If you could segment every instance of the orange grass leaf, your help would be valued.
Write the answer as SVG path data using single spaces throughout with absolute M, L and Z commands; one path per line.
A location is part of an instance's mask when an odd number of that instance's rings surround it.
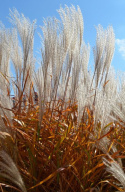
M 65 168 L 60 168 L 51 174 L 46 178 L 37 184 L 38 185 L 33 186 L 27 190 L 30 190 L 37 187 L 41 185 L 50 179 L 57 175 L 57 173 L 58 173 L 65 170 Z

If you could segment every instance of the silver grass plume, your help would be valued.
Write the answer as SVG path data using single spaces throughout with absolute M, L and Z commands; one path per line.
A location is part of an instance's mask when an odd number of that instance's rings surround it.
M 120 121 L 118 120 L 118 119 L 122 120 L 124 124 L 125 120 L 125 102 L 124 97 L 125 99 L 125 93 L 122 93 L 122 95 L 118 94 L 117 95 L 116 101 L 115 102 L 111 102 L 111 108 L 113 112 L 113 114 L 111 114 L 111 119 Z M 120 123 L 122 122 L 118 122 Z
M 16 80 L 16 87 L 15 85 L 15 81 L 12 82 L 13 89 L 14 93 L 15 96 L 19 97 L 19 92 L 21 91 L 22 83 L 21 85 L 22 73 L 23 57 L 23 52 L 21 46 L 19 42 L 17 29 L 15 27 L 13 30 L 12 39 L 11 60 L 13 64 L 15 72 Z M 19 90 L 17 92 L 17 86 Z
M 30 86 L 32 81 L 33 81 L 33 77 L 35 61 L 33 54 L 34 36 L 35 31 L 36 27 L 36 23 L 35 19 L 32 23 L 28 20 L 30 19 L 25 18 L 23 14 L 20 15 L 16 9 L 15 8 L 12 12 L 10 9 L 10 21 L 13 25 L 15 28 L 13 34 L 13 40 L 12 38 L 13 44 L 12 42 L 13 47 L 12 61 L 14 65 L 16 74 L 17 81 L 18 91 L 18 95 L 16 96 L 20 97 L 22 93 L 22 91 L 28 95 L 29 95 Z M 18 40 L 17 33 L 18 31 L 19 37 L 20 35 L 22 45 L 21 46 Z M 20 82 L 20 78 L 21 80 L 21 85 Z
M 48 100 L 53 101 L 51 100 L 55 100 L 61 96 L 64 102 L 66 98 L 71 98 L 71 93 L 73 93 L 73 97 L 75 98 L 76 92 L 76 88 L 79 81 L 79 75 L 81 67 L 82 60 L 80 55 L 82 43 L 83 43 L 82 37 L 83 35 L 83 18 L 79 7 L 77 7 L 77 11 L 72 5 L 69 9 L 66 5 L 65 8 L 61 8 L 57 11 L 60 15 L 62 23 L 58 20 L 56 18 L 44 20 L 44 27 L 42 27 L 43 35 L 42 41 L 42 45 L 43 45 L 41 50 L 42 56 L 42 67 L 44 82 L 44 87 L 43 98 L 44 102 Z
M 15 185 L 19 187 L 19 188 L 22 192 L 26 192 L 27 191 L 25 187 L 24 183 L 20 174 L 18 170 L 18 169 L 15 164 L 11 158 L 6 152 L 2 151 L 0 151 L 0 159 L 1 157 L 0 166 L 0 176 L 2 176 L 2 177 L 7 179 L 14 183 Z
M 91 78 L 90 75 L 88 71 L 88 65 L 90 53 L 90 47 L 88 43 L 88 46 L 83 42 L 81 49 L 81 51 L 79 55 L 79 60 L 78 60 L 80 67 L 78 77 L 77 87 L 76 98 L 78 102 L 78 122 L 79 124 L 82 116 L 82 112 L 83 113 L 85 107 L 91 105 L 90 102 L 91 104 L 90 91 L 89 93 L 90 87 Z
M 78 58 L 80 54 L 81 46 L 83 42 L 83 18 L 79 7 L 77 7 L 77 11 L 74 6 L 71 6 L 69 9 L 66 5 L 65 8 L 65 9 L 60 8 L 58 12 L 59 12 L 63 25 L 63 45 L 65 52 L 64 54 L 66 59 L 64 63 L 65 76 L 64 89 L 64 94 L 63 99 L 64 101 L 67 96 L 70 98 L 71 92 L 75 96 L 73 92 L 74 92 L 74 88 L 76 87 L 78 83 L 78 79 L 80 70 L 80 63 L 78 63 Z M 72 80 L 72 86 L 70 83 Z M 71 87 L 71 89 L 70 90 L 69 83 Z M 74 73 L 76 73 L 76 77 L 75 75 Z M 71 80 L 70 82 L 70 78 L 71 76 Z M 74 65 L 76 66 L 73 66 Z M 69 94 L 70 92 L 70 95 Z
M 124 87 L 125 83 L 124 72 L 123 72 L 119 75 L 121 75 L 121 81 L 119 77 L 119 86 L 117 88 L 117 93 L 115 97 L 115 101 L 113 102 L 112 100 L 111 105 L 112 112 L 111 114 L 111 118 L 114 120 L 118 120 L 121 125 L 121 121 L 120 123 L 119 118 L 123 123 L 124 125 L 125 121 L 125 99 L 124 101 L 125 95 L 125 89 Z
M 115 36 L 113 30 L 114 29 L 110 26 L 106 29 L 108 30 L 104 30 L 101 25 L 98 25 L 97 30 L 96 47 L 94 49 L 94 54 L 95 66 L 93 79 L 95 75 L 96 84 L 96 88 L 99 84 L 99 82 L 101 83 L 105 75 L 105 82 L 107 78 L 107 76 L 111 62 L 113 57 L 115 44 Z
M 108 100 L 111 100 L 115 102 L 117 95 L 117 93 L 119 85 L 119 81 L 118 77 L 117 77 L 113 66 L 111 66 L 108 73 L 106 83 L 104 81 L 104 84 L 103 91 L 106 96 Z
M 11 44 L 11 40 L 12 34 L 10 30 L 5 29 L 4 25 L 0 24 L 0 113 L 3 117 L 6 116 L 11 121 L 13 115 L 12 114 L 11 110 L 12 106 L 12 102 L 9 96 L 10 92 L 10 72 L 9 74 L 10 68 L 10 62 Z
M 103 163 L 105 164 L 107 168 L 106 169 L 108 172 L 112 174 L 112 176 L 118 180 L 122 186 L 125 191 L 125 174 L 123 170 L 119 164 L 108 154 L 108 156 L 110 160 L 108 160 L 105 158 L 103 158 Z
M 9 69 L 10 54 L 10 50 L 11 44 L 10 46 L 11 35 L 11 31 L 9 29 L 5 29 L 4 25 L 1 22 L 0 25 L 0 70 L 4 76 L 5 75 L 8 78 L 10 74 L 9 75 L 10 67 Z

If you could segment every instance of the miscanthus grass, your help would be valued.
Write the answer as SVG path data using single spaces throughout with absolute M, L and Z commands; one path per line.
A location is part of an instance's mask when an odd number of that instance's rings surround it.
M 70 7 L 65 7 L 58 10 L 61 19 L 49 18 L 44 20 L 44 24 L 41 28 L 41 65 L 36 72 L 35 67 L 36 61 L 33 54 L 34 35 L 36 28 L 36 20 L 32 22 L 16 10 L 10 11 L 10 21 L 13 27 L 7 30 L 1 22 L 0 27 L 0 190 L 5 192 L 10 191 L 59 192 L 106 191 L 125 191 L 125 175 L 124 171 L 125 161 L 125 103 L 124 98 L 125 94 L 124 83 L 124 74 L 118 77 L 111 65 L 115 47 L 115 34 L 111 25 L 105 29 L 99 24 L 96 29 L 97 31 L 96 44 L 93 50 L 94 58 L 94 71 L 89 67 L 90 45 L 85 43 L 83 39 L 84 25 L 82 14 L 80 8 Z M 13 64 L 13 71 L 10 70 Z

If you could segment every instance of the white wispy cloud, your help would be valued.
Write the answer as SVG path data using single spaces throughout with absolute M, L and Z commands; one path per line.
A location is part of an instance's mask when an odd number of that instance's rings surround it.
M 115 41 L 118 48 L 118 50 L 121 54 L 123 58 L 124 57 L 125 60 L 125 39 L 116 39 Z

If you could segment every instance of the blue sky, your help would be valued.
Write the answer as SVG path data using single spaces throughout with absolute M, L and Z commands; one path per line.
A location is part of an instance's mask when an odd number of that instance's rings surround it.
M 39 26 L 44 24 L 43 23 L 43 18 L 46 18 L 50 16 L 52 17 L 54 16 L 60 19 L 58 14 L 57 11 L 60 7 L 60 6 L 64 7 L 65 4 L 69 6 L 73 5 L 75 6 L 79 5 L 80 8 L 82 12 L 84 21 L 84 34 L 83 36 L 86 43 L 90 43 L 91 48 L 90 65 L 94 63 L 93 58 L 93 54 L 92 50 L 95 44 L 96 38 L 96 32 L 95 25 L 96 27 L 99 23 L 100 24 L 105 28 L 106 28 L 110 25 L 112 25 L 114 29 L 116 40 L 115 52 L 112 64 L 114 66 L 115 70 L 118 70 L 125 71 L 125 16 L 125 0 L 66 0 L 30 0 L 5 0 L 3 1 L 1 0 L 0 7 L 0 19 L 6 27 L 11 27 L 11 25 L 8 20 L 9 12 L 9 8 L 11 9 L 16 8 L 20 14 L 21 13 L 22 13 L 32 21 L 32 20 L 36 19 L 37 21 L 37 28 L 35 36 L 35 54 L 37 57 L 37 52 L 40 47 L 40 39 L 37 33 L 38 32 L 40 32 Z

